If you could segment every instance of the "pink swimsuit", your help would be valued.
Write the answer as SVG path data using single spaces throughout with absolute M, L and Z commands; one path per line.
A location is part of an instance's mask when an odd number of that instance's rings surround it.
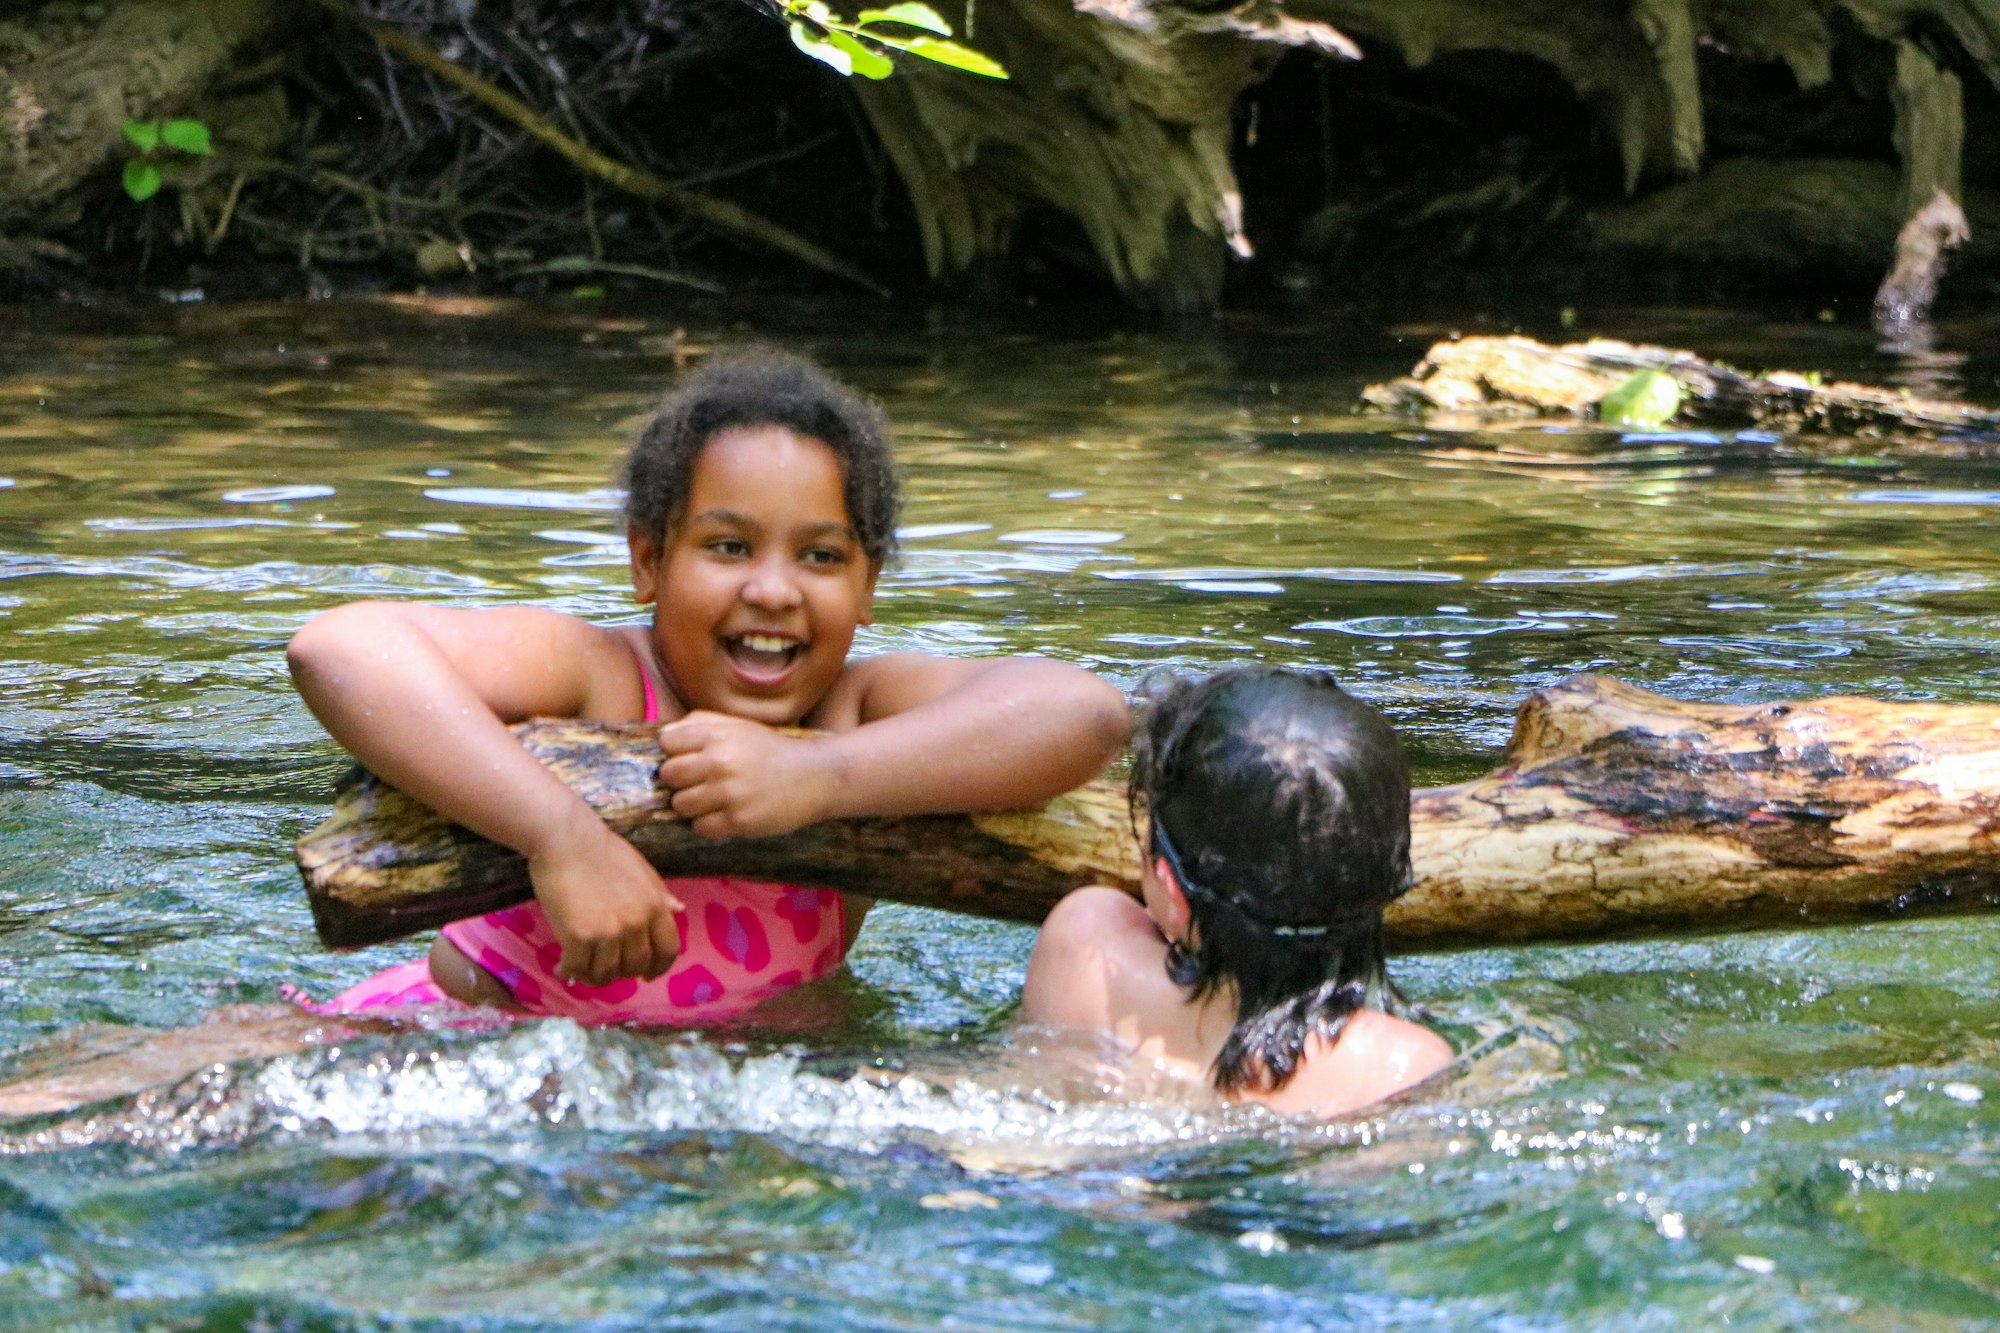
M 656 980 L 627 979 L 600 986 L 562 980 L 554 972 L 562 950 L 538 902 L 448 924 L 442 934 L 463 954 L 496 978 L 533 1014 L 566 1016 L 586 1024 L 633 1022 L 690 1027 L 730 1018 L 766 999 L 829 974 L 843 962 L 846 948 L 845 904 L 837 891 L 717 877 L 667 879 L 663 881 L 686 906 L 674 915 L 683 948 L 670 969 Z M 427 960 L 419 959 L 381 972 L 315 1009 L 328 1013 L 353 1013 L 414 1004 L 456 1004 L 432 981 Z M 650 672 L 642 659 L 646 722 L 659 721 L 658 702 Z

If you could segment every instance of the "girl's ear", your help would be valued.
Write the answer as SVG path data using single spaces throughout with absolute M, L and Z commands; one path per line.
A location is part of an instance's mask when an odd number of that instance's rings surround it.
M 658 544 L 637 525 L 628 525 L 627 538 L 631 572 L 636 601 L 641 605 L 655 602 L 658 592 L 658 569 L 660 552 Z
M 874 623 L 873 610 L 873 601 L 877 583 L 883 568 L 883 561 L 878 558 L 869 560 L 866 584 L 858 607 L 857 624 L 868 627 Z
M 1171 941 L 1185 941 L 1191 935 L 1192 913 L 1185 893 L 1165 857 L 1155 859 L 1153 867 L 1154 876 L 1162 888 L 1162 903 L 1165 919 L 1159 922 L 1167 939 Z

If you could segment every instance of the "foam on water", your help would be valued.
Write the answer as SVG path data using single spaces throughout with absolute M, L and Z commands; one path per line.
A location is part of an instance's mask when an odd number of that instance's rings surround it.
M 357 1036 L 268 1060 L 211 1065 L 174 1084 L 57 1124 L 0 1137 L 0 1158 L 118 1143 L 170 1152 L 300 1135 L 385 1140 L 412 1151 L 428 1151 L 469 1140 L 489 1143 L 557 1129 L 586 1134 L 747 1133 L 872 1155 L 915 1143 L 978 1170 L 1034 1171 L 1129 1154 L 1242 1140 L 1324 1141 L 1329 1134 L 1372 1143 L 1379 1109 L 1358 1121 L 1315 1124 L 1220 1102 L 1210 1090 L 1156 1070 L 1127 1067 L 1092 1037 L 1057 1030 L 1019 1029 L 1006 1041 L 947 1052 L 911 1071 L 852 1065 L 831 1073 L 812 1067 L 797 1050 L 734 1051 L 692 1034 L 668 1039 L 547 1019 L 477 1032 L 413 1029 L 386 1036 Z M 1420 1094 L 1404 1099 L 1402 1117 L 1414 1125 L 1435 1113 L 1434 1098 L 1522 1091 L 1546 1081 L 1561 1064 L 1560 1041 L 1522 1028 L 1498 1028 Z
M 1077 1078 L 1014 1086 L 950 1073 L 926 1076 L 868 1068 L 834 1075 L 807 1069 L 796 1051 L 731 1054 L 692 1037 L 665 1042 L 625 1033 L 590 1030 L 556 1018 L 479 1035 L 415 1032 L 321 1047 L 256 1064 L 211 1067 L 168 1089 L 143 1094 L 123 1107 L 1 1140 L 0 1156 L 122 1142 L 169 1150 L 239 1142 L 273 1133 L 382 1137 L 429 1142 L 469 1135 L 483 1139 L 556 1126 L 610 1133 L 709 1131 L 760 1133 L 873 1154 L 913 1139 L 946 1151 L 973 1149 L 983 1156 L 1034 1163 L 1086 1152 L 1204 1141 L 1270 1122 L 1262 1111 L 1222 1108 L 1208 1099 L 1126 1100 L 1129 1087 Z

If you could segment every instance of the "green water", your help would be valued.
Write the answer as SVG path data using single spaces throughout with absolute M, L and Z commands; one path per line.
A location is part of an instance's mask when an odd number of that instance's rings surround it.
M 1579 670 L 1605 670 L 1676 696 L 1737 701 L 1842 692 L 1966 702 L 2000 697 L 2000 448 L 1974 439 L 1901 455 L 1875 442 L 1571 431 L 1448 435 L 1352 414 L 1361 385 L 1405 370 L 1449 325 L 1365 311 L 1294 326 L 1237 322 L 1190 334 L 984 326 L 904 314 L 375 303 L 248 308 L 10 309 L 0 339 L 0 1074 L 75 1059 L 136 1028 L 190 1024 L 218 1005 L 276 1001 L 285 982 L 323 996 L 412 951 L 320 952 L 286 850 L 322 814 L 340 760 L 287 688 L 282 643 L 314 611 L 360 596 L 548 604 L 606 620 L 632 614 L 605 477 L 682 350 L 755 335 L 809 350 L 886 402 L 908 467 L 907 534 L 864 647 L 1056 654 L 1133 686 L 1149 669 L 1261 659 L 1328 667 L 1395 717 L 1429 782 L 1488 767 L 1523 693 Z M 212 1069 L 151 1094 L 0 1132 L 0 1326 L 30 1328 L 1657 1328 L 2000 1328 L 2000 922 L 1976 918 L 1689 940 L 1470 951 L 1402 959 L 1398 979 L 1461 1044 L 1490 1043 L 1465 1072 L 1374 1118 L 1312 1128 L 1166 1098 L 1108 1100 L 1069 1056 L 1007 1035 L 1029 931 L 890 906 L 871 917 L 831 1016 L 803 1032 L 586 1033 L 564 1023 L 358 1038 L 335 1049 Z M 1897 369 L 1858 328 L 1716 315 L 1583 314 L 1591 331 L 1670 340 L 1734 362 L 1888 380 Z M 1967 396 L 2000 404 L 1999 322 L 1950 326 Z

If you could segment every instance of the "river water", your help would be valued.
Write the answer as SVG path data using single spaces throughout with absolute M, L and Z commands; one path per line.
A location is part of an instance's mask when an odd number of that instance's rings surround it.
M 606 477 L 680 356 L 756 336 L 809 351 L 886 403 L 907 468 L 906 543 L 863 649 L 1053 653 L 1133 687 L 1149 670 L 1263 660 L 1328 667 L 1403 728 L 1424 782 L 1454 781 L 1489 767 L 1527 690 L 1590 669 L 1686 698 L 1744 701 L 1838 693 L 1989 703 L 2000 693 L 2000 450 L 1974 439 L 1903 453 L 1869 441 L 1584 429 L 1449 435 L 1354 413 L 1361 385 L 1405 370 L 1453 325 L 1379 311 L 1170 334 L 967 322 L 891 312 L 382 300 L 236 308 L 10 309 L 0 327 L 0 1076 L 62 1069 L 231 1005 L 279 1006 L 284 984 L 324 996 L 420 946 L 328 954 L 314 940 L 288 844 L 324 815 L 341 759 L 288 689 L 282 644 L 314 611 L 365 595 L 478 605 L 534 601 L 602 620 L 633 615 Z M 1971 918 L 1686 939 L 1472 950 L 1399 959 L 1395 976 L 1469 1058 L 1402 1104 L 1328 1126 L 1218 1109 L 1163 1086 L 1108 1089 L 1086 1053 L 1010 1024 L 1030 930 L 889 905 L 873 915 L 831 1003 L 791 1026 L 685 1034 L 581 1030 L 566 1023 L 359 1035 L 332 1048 L 216 1064 L 148 1092 L 0 1128 L 0 1326 L 43 1329 L 1330 1328 L 2000 1328 L 2000 920 Z M 1678 343 L 1734 363 L 1891 380 L 1899 369 L 1855 326 L 1716 313 L 1583 312 L 1580 328 Z M 1962 395 L 2000 405 L 1999 323 L 1963 323 Z

